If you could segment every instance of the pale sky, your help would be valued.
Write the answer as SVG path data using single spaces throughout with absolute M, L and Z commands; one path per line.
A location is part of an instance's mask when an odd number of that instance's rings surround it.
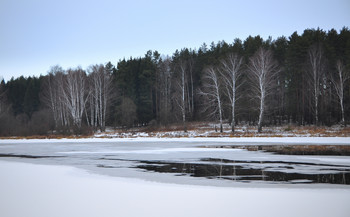
M 58 64 L 64 68 L 80 66 L 84 68 L 92 64 L 104 64 L 109 61 L 116 65 L 119 59 L 143 56 L 147 50 L 156 50 L 162 54 L 172 55 L 176 49 L 180 49 L 185 47 L 195 49 L 205 42 L 209 45 L 212 41 L 217 42 L 222 39 L 231 44 L 236 37 L 244 40 L 250 35 L 254 36 L 259 35 L 266 39 L 269 35 L 274 39 L 282 35 L 289 36 L 296 30 L 300 35 L 307 28 L 320 28 L 327 31 L 333 28 L 338 31 L 344 27 L 350 27 L 350 0 L 232 0 L 175 0 L 171 1 L 163 0 L 123 0 L 27 0 L 0 0 L 0 76 L 7 80 L 13 77 L 39 75 L 45 75 L 51 66 Z

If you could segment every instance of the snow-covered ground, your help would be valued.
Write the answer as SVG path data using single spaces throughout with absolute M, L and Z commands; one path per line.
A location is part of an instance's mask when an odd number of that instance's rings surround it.
M 327 144 L 350 145 L 350 139 L 345 137 L 310 138 L 312 137 L 296 138 L 284 138 L 124 138 L 104 139 L 100 138 L 47 140 L 0 140 L 0 216 L 8 217 L 73 216 L 197 216 L 316 216 L 349 216 L 350 185 L 334 184 L 290 184 L 306 180 L 296 180 L 290 183 L 282 181 L 265 182 L 265 180 L 247 182 L 234 181 L 239 176 L 232 176 L 232 180 L 198 177 L 168 172 L 163 173 L 141 169 L 147 166 L 160 166 L 164 163 L 174 163 L 183 167 L 190 164 L 197 165 L 211 164 L 228 166 L 232 168 L 240 168 L 274 172 L 320 175 L 326 173 L 335 174 L 348 173 L 350 169 L 350 156 L 328 156 L 280 155 L 259 151 L 250 151 L 238 149 L 197 148 L 222 145 L 279 144 Z
M 192 138 L 197 137 L 237 137 L 235 138 L 244 137 L 323 137 L 338 136 L 345 137 L 350 136 L 350 129 L 347 127 L 342 127 L 339 125 L 335 125 L 330 127 L 302 126 L 287 125 L 263 127 L 263 131 L 260 133 L 257 132 L 257 127 L 244 124 L 237 125 L 235 128 L 235 133 L 232 134 L 230 125 L 226 123 L 223 126 L 223 133 L 218 132 L 219 124 L 211 122 L 190 122 L 188 125 L 188 131 L 184 133 L 182 126 L 178 125 L 158 128 L 146 127 L 133 128 L 126 131 L 125 129 L 119 129 L 107 128 L 105 132 L 99 132 L 95 133 L 94 137 L 99 138 L 134 138 L 141 137 L 145 138 L 149 137 L 162 138 L 171 138 L 188 137 Z
M 1 182 L 0 187 L 0 215 L 4 217 L 75 217 L 79 216 L 88 217 L 108 217 L 123 216 L 134 217 L 147 216 L 158 217 L 184 216 L 199 217 L 220 216 L 271 217 L 276 216 L 293 217 L 297 216 L 338 217 L 347 217 L 350 212 L 349 202 L 350 198 L 350 189 L 299 189 L 277 188 L 238 188 L 216 187 L 166 184 L 146 181 L 102 176 L 88 173 L 75 168 L 63 166 L 49 166 L 0 161 Z
M 187 137 L 173 138 L 167 137 L 163 138 L 155 137 L 146 137 L 124 138 L 97 138 L 88 138 L 76 139 L 72 138 L 54 139 L 0 139 L 0 144 L 21 143 L 86 143 L 96 143 L 125 142 L 194 142 L 198 143 L 202 142 L 225 143 L 250 143 L 269 144 L 273 143 L 294 144 L 341 144 L 350 145 L 350 137 L 238 137 L 240 138 L 234 137 Z

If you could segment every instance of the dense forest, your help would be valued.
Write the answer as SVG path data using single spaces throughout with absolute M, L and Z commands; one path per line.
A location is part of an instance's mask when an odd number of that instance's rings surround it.
M 307 29 L 300 35 L 296 32 L 290 36 L 264 40 L 259 36 L 250 36 L 244 40 L 234 39 L 232 43 L 221 41 L 209 45 L 203 44 L 199 49 L 185 48 L 175 51 L 172 56 L 165 56 L 155 51 L 148 51 L 144 57 L 121 59 L 115 66 L 109 62 L 104 65 L 92 65 L 86 69 L 78 68 L 63 69 L 60 65 L 51 67 L 46 76 L 13 78 L 9 81 L 0 83 L 0 136 L 60 134 L 84 134 L 99 130 L 104 131 L 107 126 L 122 128 L 145 126 L 163 126 L 181 122 L 186 132 L 186 123 L 193 121 L 216 121 L 220 123 L 230 123 L 233 132 L 236 124 L 255 125 L 261 131 L 263 126 L 288 124 L 303 125 L 330 125 L 339 124 L 345 126 L 350 116 L 350 30 L 344 27 L 340 32 L 333 29 L 328 32 L 320 29 Z

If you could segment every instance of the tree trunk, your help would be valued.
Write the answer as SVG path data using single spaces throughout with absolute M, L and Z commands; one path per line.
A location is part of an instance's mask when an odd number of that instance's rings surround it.
M 182 116 L 184 128 L 184 132 L 187 132 L 186 119 L 186 112 L 185 105 L 186 107 L 185 102 L 186 104 L 185 99 L 185 70 L 182 65 Z
M 231 130 L 233 134 L 235 131 L 235 109 L 236 93 L 236 77 L 237 76 L 233 77 L 232 82 L 232 102 L 231 109 L 232 115 L 231 126 Z
M 231 130 L 233 134 L 235 131 L 235 122 L 234 109 L 234 105 L 232 105 L 232 115 L 231 126 Z
M 343 101 L 344 100 L 340 100 L 341 107 L 341 111 L 342 115 L 341 125 L 346 127 L 345 116 L 344 108 Z
M 222 114 L 222 110 L 221 101 L 219 93 L 219 89 L 217 87 L 217 98 L 219 110 L 219 114 L 220 126 L 220 133 L 223 133 L 223 125 Z
M 261 96 L 260 105 L 259 121 L 258 122 L 258 133 L 261 133 L 262 131 L 263 113 L 264 115 L 264 96 Z

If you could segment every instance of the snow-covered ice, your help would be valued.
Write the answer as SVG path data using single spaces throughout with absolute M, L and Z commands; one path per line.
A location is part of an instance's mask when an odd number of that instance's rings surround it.
M 71 217 L 82 216 L 86 217 L 145 216 L 159 217 L 184 216 L 199 217 L 220 216 L 271 217 L 276 216 L 293 217 L 297 216 L 338 217 L 347 217 L 350 212 L 348 204 L 350 200 L 350 189 L 299 189 L 277 188 L 236 188 L 166 184 L 132 179 L 116 178 L 90 174 L 84 171 L 71 167 L 38 165 L 0 161 L 1 182 L 0 187 L 0 214 L 4 217 Z
M 220 179 L 208 179 L 204 177 L 178 176 L 173 173 L 157 173 L 138 168 L 148 162 L 152 165 L 164 162 L 172 162 L 183 165 L 194 164 L 222 164 L 224 159 L 226 165 L 250 169 L 262 169 L 266 171 L 293 172 L 309 174 L 338 173 L 338 170 L 350 170 L 350 156 L 302 156 L 280 155 L 258 151 L 249 151 L 241 149 L 227 149 L 197 148 L 201 146 L 243 144 L 263 144 L 333 144 L 350 145 L 350 138 L 331 138 L 192 138 L 160 139 L 156 138 L 108 139 L 97 138 L 91 139 L 35 140 L 0 140 L 0 216 L 8 217 L 73 216 L 180 216 L 285 216 L 349 216 L 350 186 L 333 184 L 307 184 L 310 180 L 301 178 L 292 180 L 290 184 L 278 182 L 267 184 L 262 181 L 250 182 L 236 182 Z

